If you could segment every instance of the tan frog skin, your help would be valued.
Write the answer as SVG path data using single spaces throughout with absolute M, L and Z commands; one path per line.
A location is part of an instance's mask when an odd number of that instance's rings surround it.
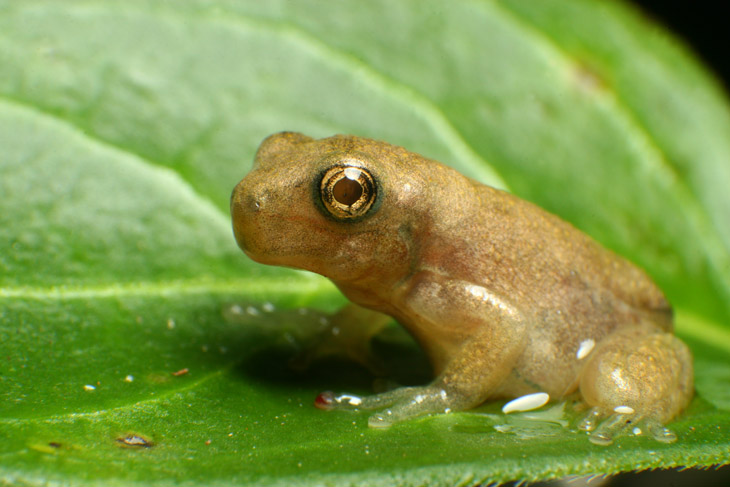
M 492 399 L 514 398 L 537 392 L 547 392 L 552 401 L 579 392 L 582 402 L 591 408 L 578 427 L 591 432 L 593 442 L 605 444 L 639 424 L 659 441 L 674 441 L 674 434 L 662 426 L 685 408 L 693 394 L 692 358 L 687 347 L 672 334 L 672 311 L 662 293 L 641 269 L 604 248 L 566 222 L 532 204 L 507 193 L 476 182 L 439 163 L 388 143 L 354 136 L 338 136 L 317 140 L 298 133 L 284 132 L 267 137 L 258 149 L 253 169 L 234 189 L 231 201 L 233 228 L 238 244 L 250 258 L 260 263 L 305 269 L 328 277 L 353 303 L 392 316 L 412 334 L 431 360 L 437 378 L 427 386 L 402 388 L 368 397 L 327 393 L 317 400 L 326 409 L 380 409 L 368 422 L 376 428 L 421 415 L 468 409 Z

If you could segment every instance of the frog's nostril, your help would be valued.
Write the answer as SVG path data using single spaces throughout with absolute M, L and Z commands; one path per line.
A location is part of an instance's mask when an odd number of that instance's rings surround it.
M 257 211 L 262 209 L 264 205 L 266 197 L 262 196 L 258 195 L 259 196 L 253 196 L 252 195 L 250 204 L 251 208 Z
M 256 212 L 263 209 L 266 203 L 266 193 L 255 193 L 253 194 L 249 194 L 246 198 L 245 204 L 248 210 Z
M 256 212 L 262 209 L 265 205 L 266 195 L 264 192 L 253 190 L 250 186 L 244 185 L 243 181 L 234 189 L 231 200 L 231 208 L 233 213 L 238 215 L 243 218 L 247 213 Z

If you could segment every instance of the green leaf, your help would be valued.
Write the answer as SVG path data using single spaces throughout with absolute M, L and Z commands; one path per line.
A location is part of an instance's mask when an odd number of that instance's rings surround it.
M 730 205 L 730 109 L 719 87 L 680 44 L 621 3 L 589 0 L 401 1 L 104 1 L 0 0 L 0 439 L 0 484 L 149 485 L 189 484 L 234 485 L 450 485 L 541 479 L 646 468 L 727 464 L 730 445 Z M 422 419 L 381 431 L 366 428 L 367 413 L 323 413 L 311 405 L 323 388 L 370 392 L 372 377 L 352 364 L 321 364 L 305 374 L 294 373 L 287 363 L 320 315 L 299 308 L 333 311 L 344 301 L 327 281 L 298 271 L 257 266 L 239 253 L 231 235 L 227 206 L 231 188 L 248 171 L 255 148 L 265 135 L 287 129 L 318 136 L 347 132 L 384 139 L 448 163 L 471 176 L 512 191 L 560 215 L 649 270 L 678 310 L 677 328 L 694 352 L 697 394 L 688 411 L 671 424 L 680 440 L 668 446 L 632 436 L 604 449 L 559 422 L 505 418 L 495 402 L 475 411 Z M 409 381 L 424 374 L 423 360 L 407 345 L 385 339 L 381 348 Z

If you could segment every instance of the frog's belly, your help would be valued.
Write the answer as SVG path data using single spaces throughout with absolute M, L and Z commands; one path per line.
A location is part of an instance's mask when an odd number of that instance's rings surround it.
M 583 365 L 593 349 L 597 345 L 618 326 L 616 321 L 604 317 L 605 321 L 589 326 L 581 326 L 562 320 L 545 320 L 544 325 L 533 330 L 528 338 L 525 349 L 516 363 L 510 375 L 497 390 L 496 397 L 518 397 L 522 395 L 537 392 L 546 392 L 554 399 L 565 396 L 576 390 Z

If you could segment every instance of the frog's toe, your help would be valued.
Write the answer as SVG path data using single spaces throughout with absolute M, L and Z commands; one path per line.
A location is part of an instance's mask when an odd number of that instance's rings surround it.
M 577 427 L 581 430 L 589 432 L 594 431 L 602 418 L 605 416 L 598 407 L 593 407 L 578 421 Z
M 589 440 L 593 443 L 599 445 L 610 445 L 615 438 L 631 434 L 632 425 L 636 418 L 636 414 L 612 413 L 605 419 L 597 424 L 597 426 L 590 434 Z
M 446 391 L 436 386 L 424 386 L 422 387 L 403 387 L 379 394 L 368 396 L 361 396 L 345 393 L 322 392 L 315 400 L 315 406 L 324 410 L 359 410 L 382 409 L 370 417 L 368 423 L 371 428 L 387 428 L 393 424 L 426 415 L 438 413 L 447 413 L 452 410 L 464 408 L 462 402 L 458 400 L 458 396 L 451 397 Z
M 391 408 L 386 410 L 372 415 L 368 418 L 368 426 L 372 428 L 388 428 L 395 422 L 396 418 L 391 418 L 392 412 Z
M 401 422 L 421 416 L 441 412 L 445 412 L 443 407 L 430 407 L 419 402 L 414 397 L 414 399 L 397 403 L 388 408 L 371 415 L 368 420 L 368 426 L 372 428 L 387 428 L 396 423 Z
M 671 443 L 677 440 L 676 434 L 671 430 L 667 428 L 657 419 L 649 418 L 644 423 L 644 427 L 649 435 L 655 440 L 664 443 Z M 639 431 L 633 432 L 636 434 L 642 434 L 643 430 L 638 426 Z
M 314 404 L 318 409 L 327 410 L 331 410 L 339 408 L 342 409 L 355 409 L 361 400 L 360 396 L 345 394 L 336 394 L 331 391 L 323 391 L 315 399 Z
M 395 403 L 414 394 L 418 387 L 404 387 L 391 390 L 383 393 L 365 396 L 348 393 L 335 393 L 331 391 L 326 391 L 319 394 L 315 400 L 315 406 L 320 409 L 327 410 L 368 410 L 381 408 Z
M 628 415 L 615 413 L 611 415 L 603 422 L 591 433 L 590 440 L 592 443 L 600 445 L 608 445 L 612 443 L 615 438 L 632 435 L 637 436 L 646 435 L 656 441 L 664 443 L 671 443 L 677 441 L 677 435 L 671 430 L 663 425 L 658 419 L 651 417 L 647 418 L 643 418 L 637 415 Z
M 675 433 L 663 425 L 661 421 L 654 416 L 644 416 L 640 413 L 635 412 L 624 405 L 609 413 L 598 407 L 591 408 L 579 421 L 577 425 L 579 429 L 590 433 L 590 441 L 595 444 L 602 445 L 610 445 L 617 437 L 633 435 L 637 436 L 646 435 L 657 441 L 668 443 L 676 441 L 677 437 Z
M 410 390 L 402 394 L 400 399 L 395 402 L 388 408 L 378 412 L 370 417 L 368 421 L 368 425 L 373 428 L 387 428 L 394 424 L 426 415 L 451 412 L 452 406 L 447 394 L 444 390 L 434 387 L 421 387 L 417 388 L 404 388 Z M 403 391 L 403 389 L 399 389 L 395 391 Z

